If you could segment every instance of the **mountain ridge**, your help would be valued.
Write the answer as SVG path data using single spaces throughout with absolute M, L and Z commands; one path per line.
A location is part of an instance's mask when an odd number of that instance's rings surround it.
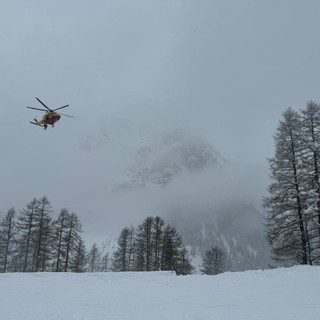
M 160 198 L 161 208 L 163 217 L 177 228 L 196 263 L 201 264 L 206 251 L 216 246 L 223 250 L 226 256 L 226 270 L 233 271 L 243 271 L 249 269 L 267 268 L 270 263 L 270 251 L 264 233 L 264 217 L 254 206 L 249 197 L 243 198 L 241 193 L 246 181 L 235 181 L 234 173 L 229 171 L 229 162 L 221 156 L 214 146 L 198 137 L 188 135 L 184 130 L 175 130 L 152 144 L 147 145 L 139 149 L 127 176 L 128 180 L 122 185 L 120 189 L 144 189 L 153 191 L 153 196 Z M 196 265 L 196 269 L 199 273 L 200 268 Z M 244 176 L 236 179 L 245 179 Z

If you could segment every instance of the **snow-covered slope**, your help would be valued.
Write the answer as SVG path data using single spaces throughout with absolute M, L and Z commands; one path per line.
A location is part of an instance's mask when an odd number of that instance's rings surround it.
M 143 273 L 94 273 L 90 274 L 48 273 L 0 274 L 0 309 L 1 319 L 10 320 L 122 320 L 227 320 L 287 320 L 318 319 L 320 314 L 320 267 L 301 267 L 285 268 L 263 271 L 251 271 L 221 274 L 217 276 L 203 276 L 199 275 L 185 276 L 176 276 L 169 272 Z
M 22 273 L 0 274 L 0 309 L 1 319 L 10 320 L 122 320 L 211 320 L 287 320 L 318 319 L 320 312 L 320 267 L 301 267 L 285 268 L 263 271 L 251 271 L 221 274 L 217 276 L 177 276 L 169 272 L 131 273 L 87 273 L 83 274 L 61 273 Z

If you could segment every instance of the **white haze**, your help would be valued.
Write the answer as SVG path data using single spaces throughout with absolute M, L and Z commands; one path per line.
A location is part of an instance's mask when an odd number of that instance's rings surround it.
M 94 1 L 76 0 L 64 1 L 15 0 L 0 2 L 0 57 L 2 62 L 0 73 L 0 210 L 3 215 L 13 205 L 18 211 L 33 199 L 46 194 L 52 202 L 55 217 L 63 206 L 80 216 L 88 243 L 101 240 L 110 233 L 117 234 L 123 226 L 139 223 L 146 215 L 165 215 L 184 205 L 196 209 L 233 200 L 249 201 L 259 208 L 268 182 L 268 167 L 266 158 L 273 155 L 273 134 L 283 111 L 288 107 L 302 108 L 310 98 L 319 102 L 320 47 L 318 22 L 320 2 L 291 0 L 285 1 L 155 0 Z M 221 155 L 229 161 L 229 165 L 220 173 L 212 169 L 195 176 L 181 174 L 165 188 L 150 186 L 146 189 L 118 193 L 114 191 L 125 179 L 137 151 L 177 128 L 182 128 L 192 136 L 198 136 L 214 146 Z M 65 113 L 75 115 L 74 119 L 64 117 L 52 128 L 45 131 L 28 123 L 30 119 L 43 116 L 40 111 L 26 109 L 25 106 L 40 107 L 34 97 L 38 97 L 52 108 L 70 104 Z
M 230 203 L 244 203 L 254 205 L 257 209 L 261 209 L 261 195 L 265 190 L 265 181 L 258 168 L 246 168 L 243 164 L 240 169 L 236 166 L 228 165 L 223 168 L 212 167 L 196 173 L 184 172 L 174 179 L 165 187 L 153 184 L 126 190 L 110 189 L 107 193 L 104 188 L 104 194 L 94 193 L 94 199 L 90 199 L 89 204 L 95 203 L 94 207 L 89 206 L 87 209 L 88 214 L 82 216 L 87 235 L 92 239 L 103 240 L 103 236 L 112 234 L 117 236 L 121 228 L 132 225 L 136 225 L 141 222 L 145 217 L 158 215 L 169 221 L 172 215 L 185 213 L 186 218 L 191 214 L 200 219 L 203 213 L 211 212 L 214 214 L 215 210 Z M 103 207 L 103 212 L 97 209 Z M 96 220 L 94 224 L 92 220 Z

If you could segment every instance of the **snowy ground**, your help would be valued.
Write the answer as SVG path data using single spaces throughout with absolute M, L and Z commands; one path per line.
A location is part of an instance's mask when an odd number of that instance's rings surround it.
M 8 320 L 121 320 L 220 320 L 283 320 L 320 319 L 320 267 L 293 267 L 293 268 L 262 271 L 252 271 L 222 274 L 218 276 L 203 276 L 199 275 L 185 276 L 176 276 L 167 272 L 143 273 L 99 273 L 87 274 L 56 273 L 0 274 L 0 319 Z

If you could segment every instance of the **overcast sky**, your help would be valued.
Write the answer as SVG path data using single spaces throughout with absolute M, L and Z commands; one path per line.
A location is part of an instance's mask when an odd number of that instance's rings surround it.
M 113 197 L 113 207 L 108 206 L 108 191 L 122 179 L 132 157 L 139 147 L 176 128 L 181 128 L 208 141 L 227 159 L 243 179 L 242 184 L 256 190 L 255 199 L 260 199 L 267 180 L 268 168 L 266 158 L 273 156 L 273 135 L 283 112 L 287 107 L 302 108 L 308 100 L 320 101 L 320 53 L 319 26 L 320 2 L 316 0 L 240 0 L 184 0 L 86 1 L 80 0 L 58 1 L 2 1 L 0 3 L 0 135 L 0 210 L 3 214 L 12 206 L 19 210 L 35 197 L 48 195 L 56 212 L 64 207 L 77 212 L 89 234 L 102 234 L 114 231 L 120 223 L 115 223 L 119 210 Z M 40 111 L 26 109 L 25 106 L 41 107 L 34 97 L 38 97 L 53 108 L 71 104 L 64 112 L 77 118 L 62 118 L 53 129 L 44 130 L 29 124 L 29 120 L 42 115 Z

